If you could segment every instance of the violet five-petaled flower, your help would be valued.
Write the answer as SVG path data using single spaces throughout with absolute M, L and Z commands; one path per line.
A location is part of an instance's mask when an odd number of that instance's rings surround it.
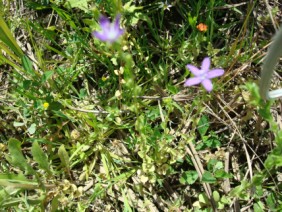
M 209 57 L 206 57 L 202 62 L 201 69 L 198 68 L 190 64 L 186 65 L 186 68 L 190 70 L 193 73 L 194 77 L 190 78 L 185 81 L 184 86 L 191 86 L 196 85 L 201 83 L 205 89 L 209 92 L 213 89 L 213 86 L 211 80 L 213 78 L 221 76 L 224 74 L 224 70 L 219 68 L 213 69 L 210 70 L 210 64 L 211 62 Z
M 102 41 L 112 43 L 116 41 L 124 32 L 124 29 L 121 29 L 120 26 L 120 15 L 117 15 L 114 21 L 111 23 L 107 17 L 103 16 L 100 17 L 99 22 L 100 23 L 101 31 L 96 31 L 92 32 L 92 35 Z

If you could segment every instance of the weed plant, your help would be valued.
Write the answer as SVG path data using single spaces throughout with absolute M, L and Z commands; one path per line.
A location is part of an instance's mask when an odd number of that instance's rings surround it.
M 8 1 L 0 0 L 0 132 L 0 208 L 4 211 L 244 211 L 282 211 L 282 200 L 281 195 L 282 137 L 279 104 L 261 99 L 257 84 L 261 62 L 281 17 L 281 5 L 276 1 L 264 1 L 182 0 L 79 0 L 40 0 Z M 273 86 L 279 86 L 281 77 L 278 73 Z

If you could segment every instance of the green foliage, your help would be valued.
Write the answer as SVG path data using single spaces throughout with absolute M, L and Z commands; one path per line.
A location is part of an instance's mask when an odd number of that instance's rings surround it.
M 12 34 L 10 30 L 6 24 L 2 16 L 0 16 L 0 41 L 7 45 L 20 59 L 23 55 L 23 53 L 22 51 L 18 45 Z M 7 53 L 9 53 L 8 51 Z
M 46 155 L 40 147 L 38 143 L 36 142 L 35 141 L 32 145 L 31 151 L 34 159 L 38 164 L 40 166 L 38 167 L 44 170 L 49 174 L 51 174 L 51 170 L 49 169 L 49 165 L 47 156 Z
M 66 167 L 67 172 L 70 173 L 70 161 L 68 153 L 65 148 L 64 145 L 61 145 L 58 150 L 58 155 L 62 163 L 62 165 L 65 169 Z
M 198 127 L 197 129 L 201 137 L 202 141 L 202 142 L 197 145 L 196 148 L 198 150 L 209 148 L 216 148 L 221 146 L 220 140 L 219 140 L 218 136 L 211 131 L 210 131 L 208 135 L 206 135 L 207 132 L 210 126 L 208 118 L 205 114 L 203 117 L 202 115 L 198 123 Z
M 12 192 L 10 193 L 14 193 L 14 191 L 18 191 L 20 189 L 18 188 L 33 189 L 38 187 L 38 183 L 35 181 L 27 179 L 24 175 L 20 174 L 19 175 L 13 174 L 1 174 L 0 177 L 0 185 L 8 188 L 8 191 L 10 188 Z M 3 193 L 3 198 L 6 198 L 6 194 Z M 11 188 L 15 188 L 13 192 Z M 3 192 L 7 190 L 2 190 L 1 190 Z M 7 196 L 9 196 L 8 194 Z
M 203 182 L 209 183 L 213 183 L 217 182 L 216 179 L 211 172 L 207 171 L 206 170 L 203 174 L 202 179 Z
M 237 201 L 245 208 L 252 204 L 251 211 L 280 211 L 282 201 L 278 176 L 282 162 L 282 133 L 270 110 L 277 105 L 272 102 L 266 102 L 261 99 L 256 85 L 252 83 L 240 86 L 253 71 L 251 67 L 258 68 L 260 58 L 253 51 L 261 50 L 266 44 L 260 38 L 254 41 L 254 35 L 259 36 L 255 15 L 260 7 L 257 1 L 235 6 L 220 0 L 206 1 L 138 1 L 130 0 L 100 1 L 48 0 L 42 1 L 24 1 L 22 10 L 14 8 L 8 9 L 8 3 L 0 2 L 1 14 L 8 22 L 9 28 L 0 16 L 0 48 L 6 53 L 0 54 L 0 77 L 3 82 L 0 86 L 0 171 L 0 207 L 4 210 L 42 211 L 47 208 L 51 211 L 109 211 L 114 210 L 135 211 L 214 211 L 231 211 L 230 205 Z M 182 83 L 192 74 L 185 68 L 185 64 L 198 64 L 206 56 L 210 56 L 214 67 L 224 67 L 225 76 L 213 82 L 213 92 L 207 93 L 195 86 L 184 88 Z M 90 35 L 93 30 L 100 30 L 99 19 L 101 13 L 113 20 L 117 14 L 121 14 L 121 27 L 126 31 L 119 41 L 114 43 L 105 43 Z M 242 141 L 247 147 L 247 153 L 252 154 L 251 165 L 253 176 L 249 176 L 250 171 Z M 207 31 L 201 31 L 196 27 L 200 23 L 207 24 Z M 272 133 L 275 137 L 275 143 L 269 145 Z M 22 51 L 15 40 L 23 44 Z M 7 4 L 5 9 L 1 4 Z
M 67 0 L 64 5 L 64 6 L 72 8 L 78 8 L 86 12 L 90 11 L 89 10 L 88 4 L 89 0 L 76 1 L 74 0 Z
M 36 74 L 33 69 L 32 67 L 32 63 L 27 56 L 23 56 L 22 59 L 22 65 L 27 74 L 27 76 L 34 77 L 36 76 Z
M 198 173 L 195 171 L 187 171 L 183 173 L 180 179 L 180 183 L 185 184 L 190 184 L 190 185 L 194 183 L 195 183 L 198 178 Z
M 29 164 L 27 163 L 25 158 L 22 153 L 21 148 L 21 142 L 15 139 L 11 138 L 8 142 L 8 148 L 11 155 L 6 158 L 13 166 L 20 168 L 20 169 L 28 174 L 34 174 L 35 172 Z
M 200 133 L 201 137 L 205 137 L 204 136 L 206 133 L 209 127 L 209 124 L 208 117 L 205 115 L 201 117 L 198 123 L 199 127 L 198 128 L 198 132 Z

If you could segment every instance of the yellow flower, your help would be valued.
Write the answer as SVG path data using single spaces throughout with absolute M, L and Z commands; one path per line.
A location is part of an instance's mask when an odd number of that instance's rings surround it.
M 102 77 L 102 81 L 105 82 L 108 78 L 109 77 L 103 76 Z
M 45 110 L 46 109 L 49 107 L 49 103 L 48 102 L 44 102 L 43 106 Z

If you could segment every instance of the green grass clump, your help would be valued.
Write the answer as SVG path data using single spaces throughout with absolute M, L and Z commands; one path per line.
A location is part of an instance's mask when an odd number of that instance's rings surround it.
M 228 1 L 214 0 L 207 3 L 203 1 L 120 1 L 81 0 L 47 1 L 26 1 L 22 4 L 0 1 L 0 46 L 2 50 L 0 57 L 0 140 L 0 208 L 4 210 L 43 211 L 226 211 L 248 209 L 256 211 L 281 211 L 281 183 L 282 139 L 278 112 L 273 112 L 278 106 L 273 102 L 266 102 L 261 99 L 256 84 L 263 55 L 274 31 L 279 18 L 277 11 L 279 4 L 273 1 L 267 12 L 260 1 L 234 4 Z M 185 80 L 193 76 L 185 67 L 188 63 L 199 67 L 201 62 L 207 56 L 211 58 L 213 67 L 221 67 L 226 71 L 223 77 L 213 79 L 213 91 L 208 93 L 202 86 L 183 87 Z M 99 18 L 102 14 L 114 20 L 119 13 L 121 17 L 120 27 L 126 31 L 115 43 L 103 42 L 90 34 L 101 29 Z

